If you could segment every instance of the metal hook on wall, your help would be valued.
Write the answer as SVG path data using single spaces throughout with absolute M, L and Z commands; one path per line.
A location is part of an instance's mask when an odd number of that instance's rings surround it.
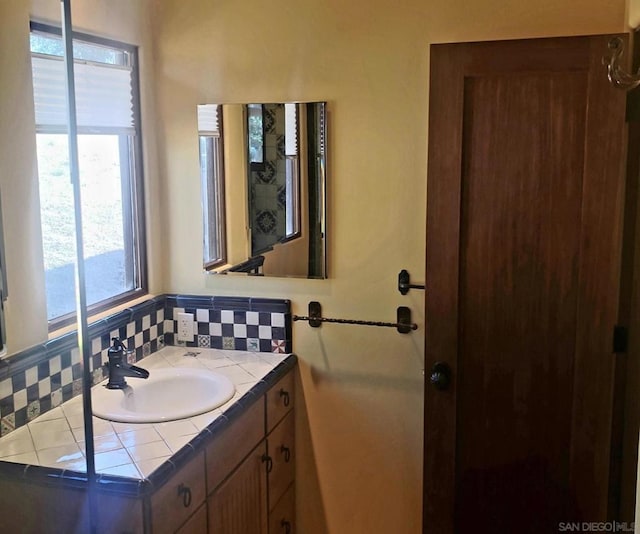
M 603 57 L 603 64 L 607 66 L 607 76 L 612 85 L 617 88 L 624 90 L 630 90 L 634 89 L 640 85 L 640 69 L 637 74 L 632 74 L 625 72 L 619 63 L 619 61 L 624 51 L 624 41 L 619 37 L 614 37 L 609 40 L 608 45 L 611 55 Z

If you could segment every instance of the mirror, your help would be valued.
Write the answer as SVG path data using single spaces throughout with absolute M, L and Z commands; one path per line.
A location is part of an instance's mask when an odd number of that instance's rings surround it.
M 283 277 L 326 278 L 326 172 L 327 150 L 326 102 L 292 102 L 288 103 L 206 104 L 197 107 L 202 193 L 204 241 L 204 270 L 209 273 Z

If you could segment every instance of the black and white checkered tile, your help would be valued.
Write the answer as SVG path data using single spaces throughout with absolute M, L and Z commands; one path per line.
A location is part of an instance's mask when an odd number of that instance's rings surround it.
M 286 324 L 286 314 L 281 312 L 215 310 L 198 308 L 194 309 L 175 307 L 173 311 L 172 319 L 168 319 L 165 324 L 166 339 L 172 338 L 172 344 L 177 344 L 176 336 L 179 313 L 191 313 L 194 317 L 194 341 L 186 342 L 185 346 L 258 352 L 273 352 L 280 353 L 291 352 L 287 342 L 288 338 Z
M 81 393 L 82 387 L 83 366 L 78 348 L 68 348 L 69 343 L 63 343 L 60 351 L 56 351 L 56 339 L 44 347 L 38 362 L 31 366 L 24 365 L 9 376 L 0 380 L 0 436 L 20 427 L 40 415 Z M 91 363 L 92 383 L 96 384 L 106 377 L 107 352 L 112 337 L 117 337 L 124 341 L 133 352 L 131 356 L 133 363 L 158 350 L 163 346 L 164 310 L 160 309 L 147 314 L 118 328 L 92 338 L 91 343 L 92 354 Z
M 90 325 L 92 383 L 96 384 L 106 377 L 107 352 L 113 337 L 121 339 L 131 351 L 130 363 L 134 363 L 163 347 L 165 343 L 174 344 L 177 314 L 181 311 L 193 314 L 196 321 L 196 334 L 188 346 L 266 352 L 292 352 L 290 302 L 278 299 L 261 299 L 237 297 L 211 297 L 163 295 Z M 83 367 L 75 333 L 71 333 L 15 355 L 0 370 L 0 437 L 7 434 L 82 392 Z

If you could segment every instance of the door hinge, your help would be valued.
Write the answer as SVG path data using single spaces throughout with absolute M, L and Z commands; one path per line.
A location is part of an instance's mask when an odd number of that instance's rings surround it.
M 628 344 L 628 329 L 624 326 L 617 325 L 614 327 L 613 338 L 613 353 L 626 353 Z

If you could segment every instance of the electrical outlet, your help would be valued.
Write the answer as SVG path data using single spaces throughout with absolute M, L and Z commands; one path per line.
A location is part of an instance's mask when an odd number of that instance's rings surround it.
M 178 313 L 177 330 L 177 340 L 179 341 L 192 342 L 194 337 L 194 318 L 192 314 L 186 313 Z

